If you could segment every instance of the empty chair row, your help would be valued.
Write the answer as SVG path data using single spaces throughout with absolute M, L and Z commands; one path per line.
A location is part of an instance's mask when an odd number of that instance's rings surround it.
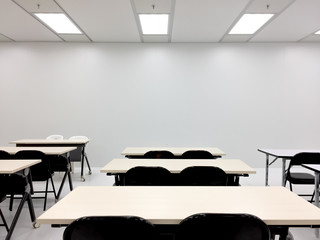
M 185 152 L 178 158 L 187 159 L 213 159 L 217 157 L 215 156 L 213 156 L 210 152 L 203 150 L 190 150 Z M 143 158 L 155 158 L 170 159 L 175 158 L 175 156 L 172 152 L 165 150 L 161 150 L 163 151 L 149 151 L 144 154 Z
M 181 240 L 208 239 L 246 240 L 270 240 L 270 231 L 267 225 L 258 217 L 248 214 L 223 214 L 201 213 L 192 215 L 182 220 L 178 226 L 176 233 L 171 233 L 175 236 L 174 239 Z M 63 237 L 64 240 L 76 240 L 99 239 L 112 239 L 125 240 L 130 239 L 151 240 L 156 240 L 160 239 L 160 233 L 158 228 L 148 221 L 140 217 L 132 216 L 101 216 L 97 217 L 86 217 L 80 218 L 68 225 L 64 232 Z
M 154 167 L 139 166 L 129 169 L 124 175 L 124 185 L 129 186 L 168 186 L 172 185 L 199 186 L 227 186 L 227 174 L 221 169 L 217 167 L 205 166 L 194 166 L 188 167 L 184 169 L 178 174 L 172 174 L 168 169 L 161 167 Z

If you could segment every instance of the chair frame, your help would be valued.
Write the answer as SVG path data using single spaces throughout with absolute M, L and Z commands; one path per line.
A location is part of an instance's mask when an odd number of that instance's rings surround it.
M 287 182 L 289 182 L 290 191 L 293 191 L 293 185 L 314 185 L 314 175 L 305 172 L 301 172 L 291 171 L 295 166 L 300 166 L 303 164 L 319 164 L 320 162 L 320 153 L 316 152 L 302 152 L 297 154 L 291 159 L 288 167 L 285 174 L 285 187 Z M 308 177 L 309 181 L 312 177 L 313 178 L 313 182 L 307 183 L 303 183 L 303 179 L 301 179 L 301 183 L 293 181 L 291 181 L 291 174 L 303 174 Z M 300 196 L 311 196 L 310 202 L 313 202 L 315 191 L 314 193 L 314 190 L 312 194 L 297 194 Z

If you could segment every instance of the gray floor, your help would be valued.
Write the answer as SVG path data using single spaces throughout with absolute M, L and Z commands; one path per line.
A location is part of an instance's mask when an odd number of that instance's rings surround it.
M 48 225 L 42 225 L 38 228 L 34 229 L 30 220 L 27 204 L 26 203 L 11 239 L 14 240 L 24 240 L 28 239 L 37 240 L 62 240 L 64 228 L 52 228 Z M 98 168 L 92 168 L 93 174 L 91 175 L 86 175 L 86 182 L 80 182 L 80 176 L 79 169 L 76 168 L 75 173 L 72 174 L 74 187 L 88 185 L 113 185 L 113 177 L 107 176 L 104 174 L 100 173 Z M 289 228 L 295 240 L 320 240 L 315 237 L 314 229 L 306 228 Z M 258 173 L 247 178 L 241 178 L 240 182 L 242 186 L 259 185 L 264 186 L 264 178 L 265 174 L 264 169 L 256 169 Z M 280 169 L 271 169 L 270 174 L 270 179 L 269 181 L 270 185 L 281 185 L 280 177 L 281 173 Z M 1 208 L 8 222 L 10 223 L 13 217 L 14 211 L 12 212 L 8 211 L 9 201 L 6 200 L 1 204 Z M 36 215 L 39 216 L 43 211 L 43 199 L 33 199 Z M 0 239 L 4 239 L 6 234 L 5 229 L 0 226 Z M 52 196 L 49 196 L 47 208 L 51 207 L 55 203 Z M 68 193 L 70 188 L 66 184 L 62 193 L 62 197 Z M 60 182 L 63 175 L 59 173 L 55 175 L 55 181 Z M 17 207 L 19 200 L 15 200 L 14 207 Z M 308 191 L 312 191 L 312 188 L 305 190 Z

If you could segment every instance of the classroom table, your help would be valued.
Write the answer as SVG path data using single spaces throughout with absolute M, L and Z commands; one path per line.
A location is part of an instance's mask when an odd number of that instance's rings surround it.
M 269 166 L 271 166 L 274 162 L 280 158 L 282 159 L 282 186 L 285 186 L 285 177 L 286 165 L 286 161 L 291 159 L 292 157 L 298 153 L 303 152 L 320 152 L 320 149 L 258 149 L 258 151 L 264 153 L 266 156 L 266 168 L 265 183 L 266 187 L 268 184 L 269 170 Z M 270 162 L 269 158 L 271 156 L 275 158 Z
M 223 151 L 218 148 L 214 147 L 126 147 L 121 154 L 129 158 L 139 158 L 143 157 L 144 154 L 149 151 L 169 151 L 173 153 L 175 157 L 181 157 L 181 155 L 185 152 L 189 150 L 204 150 L 209 152 L 215 157 L 220 157 L 226 155 Z
M 288 228 L 293 226 L 310 227 L 320 227 L 320 209 L 282 186 L 272 186 L 268 187 L 262 186 L 226 187 L 219 186 L 203 187 L 191 187 L 182 186 L 172 187 L 128 186 L 81 186 L 72 191 L 57 203 L 37 218 L 37 224 L 50 224 L 54 227 L 65 226 L 77 219 L 86 216 L 115 216 L 130 215 L 139 216 L 146 219 L 160 228 L 163 227 L 174 228 L 185 218 L 193 214 L 200 213 L 246 213 L 254 215 L 261 219 L 272 229 L 283 228 L 285 236 L 288 232 Z
M 25 147 L 2 146 L 0 146 L 0 150 L 6 151 L 7 152 L 11 155 L 15 155 L 18 151 L 27 150 L 35 150 L 43 152 L 45 155 L 50 156 L 57 156 L 67 154 L 76 149 L 76 147 L 68 146 L 70 147 L 39 147 L 35 146 Z M 60 196 L 64 185 L 65 180 L 67 175 L 69 175 L 69 180 L 70 190 L 74 189 L 73 188 L 72 180 L 69 169 L 67 169 L 65 173 L 65 175 L 62 180 L 57 194 L 57 198 L 58 200 Z
M 12 144 L 16 144 L 17 147 L 22 147 L 35 146 L 39 147 L 44 146 L 49 147 L 60 146 L 65 146 L 65 147 L 69 146 L 73 146 L 77 148 L 77 152 L 81 152 L 81 157 L 80 161 L 81 165 L 81 180 L 85 182 L 84 173 L 83 175 L 85 152 L 85 148 L 86 144 L 91 140 L 89 139 L 80 139 L 74 138 L 76 139 L 22 139 L 9 142 Z M 91 169 L 89 164 L 88 159 L 86 159 L 89 170 L 89 174 L 92 174 Z
M 233 181 L 233 184 L 238 185 L 239 183 L 239 176 L 248 176 L 248 174 L 254 174 L 257 172 L 255 170 L 242 161 L 238 159 L 214 159 L 213 161 L 209 161 L 205 159 L 127 159 L 113 159 L 100 170 L 101 173 L 105 173 L 108 175 L 115 175 L 115 185 L 123 185 L 123 175 L 131 168 L 138 166 L 159 166 L 168 169 L 171 173 L 176 174 L 180 173 L 184 168 L 192 166 L 211 166 L 218 167 L 225 171 L 228 176 L 228 179 Z
M 41 162 L 42 161 L 38 159 L 30 160 L 11 160 L 13 159 L 7 160 L 2 160 L 4 159 L 0 160 L 0 174 L 9 174 L 9 175 L 21 172 L 21 174 L 25 174 L 22 172 L 32 166 Z M 18 208 L 15 214 L 6 237 L 5 239 L 8 240 L 11 238 L 13 232 L 21 212 L 24 204 L 26 200 L 30 201 L 28 205 L 29 205 L 29 209 L 31 217 L 31 220 L 34 222 L 36 219 L 33 206 L 32 201 L 30 194 L 30 187 L 28 186 L 26 192 L 24 196 L 21 200 Z

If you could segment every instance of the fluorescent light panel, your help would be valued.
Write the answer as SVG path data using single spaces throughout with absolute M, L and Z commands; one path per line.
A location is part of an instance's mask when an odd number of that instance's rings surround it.
M 168 25 L 169 15 L 167 14 L 139 14 L 140 24 L 141 24 L 142 32 L 145 35 L 164 35 L 168 34 Z
M 244 14 L 231 30 L 229 33 L 230 34 L 253 34 L 265 24 L 274 14 Z
M 35 13 L 36 18 L 37 17 L 51 28 L 56 32 L 59 34 L 82 34 L 80 30 L 75 26 L 65 14 L 61 13 Z
M 314 33 L 320 35 L 320 30 L 316 32 Z

